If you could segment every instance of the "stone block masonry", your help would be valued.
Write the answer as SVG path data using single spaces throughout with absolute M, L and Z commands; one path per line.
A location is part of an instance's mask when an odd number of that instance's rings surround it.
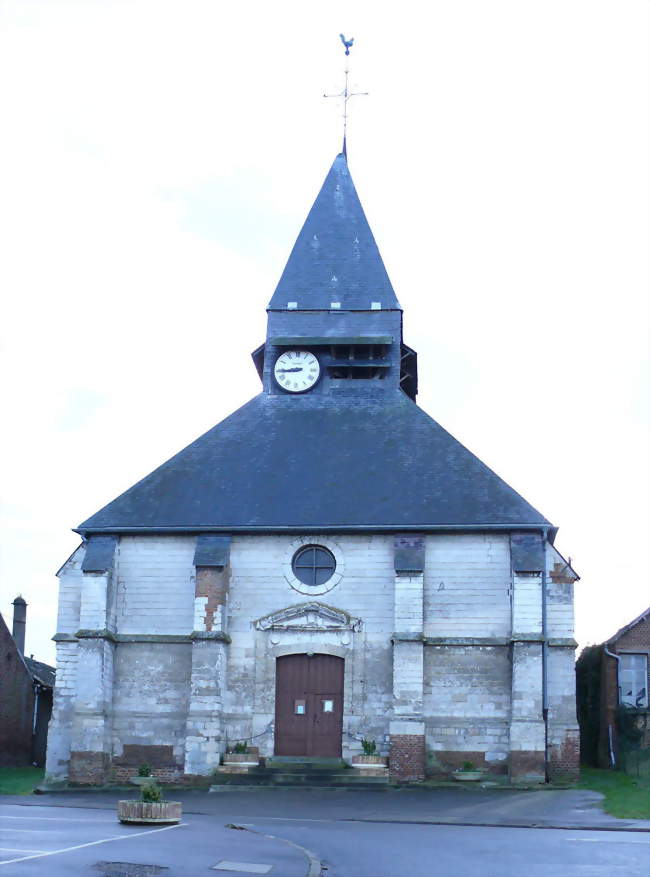
M 197 539 L 191 536 L 130 536 L 119 539 L 112 572 L 81 573 L 82 547 L 63 569 L 57 647 L 59 671 L 48 757 L 48 777 L 88 783 L 128 779 L 138 765 L 125 762 L 125 753 L 138 749 L 161 781 L 187 782 L 215 770 L 228 741 L 252 740 L 265 758 L 274 754 L 276 658 L 287 654 L 324 653 L 344 658 L 342 755 L 349 760 L 361 752 L 360 738 L 375 739 L 381 754 L 390 756 L 390 776 L 397 781 L 419 781 L 428 772 L 447 774 L 467 761 L 517 780 L 543 779 L 545 760 L 541 689 L 542 671 L 541 574 L 512 574 L 508 534 L 444 534 L 418 537 L 424 568 L 396 568 L 394 535 L 232 536 L 224 566 L 195 566 Z M 576 727 L 573 701 L 572 586 L 565 571 L 548 580 L 549 775 L 568 776 L 576 764 Z M 301 545 L 314 543 L 328 548 L 336 557 L 338 578 L 315 595 L 292 576 L 291 558 Z M 166 747 L 165 760 L 152 764 L 158 747 Z

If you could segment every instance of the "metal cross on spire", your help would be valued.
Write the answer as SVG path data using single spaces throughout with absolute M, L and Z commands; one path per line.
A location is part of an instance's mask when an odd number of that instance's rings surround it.
M 343 102 L 343 145 L 342 152 L 347 158 L 347 128 L 348 110 L 347 106 L 348 102 L 352 97 L 359 96 L 367 96 L 368 92 L 351 92 L 349 89 L 349 63 L 346 59 L 346 61 L 344 73 L 345 79 L 344 89 L 340 92 L 335 94 L 323 94 L 327 98 L 340 98 Z M 346 58 L 350 55 L 350 48 L 353 46 L 354 38 L 346 39 L 342 32 L 339 36 L 345 49 Z

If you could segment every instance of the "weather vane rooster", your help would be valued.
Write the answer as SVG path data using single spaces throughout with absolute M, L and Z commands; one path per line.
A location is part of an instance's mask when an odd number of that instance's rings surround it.
M 350 54 L 350 49 L 354 43 L 354 38 L 349 38 L 351 39 L 347 40 L 342 32 L 339 36 L 345 48 L 345 52 L 346 56 Z
M 343 102 L 343 147 L 342 152 L 347 157 L 347 125 L 348 111 L 347 106 L 349 99 L 355 96 L 367 95 L 367 93 L 357 92 L 351 92 L 348 87 L 349 77 L 349 69 L 348 64 L 346 61 L 345 72 L 345 84 L 343 89 L 340 93 L 334 94 L 325 94 L 324 97 L 333 98 L 340 98 Z M 354 43 L 354 38 L 347 39 L 342 32 L 339 35 L 344 48 L 346 57 L 350 55 L 350 49 Z

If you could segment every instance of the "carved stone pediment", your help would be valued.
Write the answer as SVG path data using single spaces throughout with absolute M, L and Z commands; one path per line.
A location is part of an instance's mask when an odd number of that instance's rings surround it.
M 287 607 L 279 611 L 267 615 L 252 622 L 257 630 L 306 631 L 339 631 L 344 630 L 357 631 L 361 629 L 361 619 L 353 617 L 344 611 L 316 601 L 312 601 Z

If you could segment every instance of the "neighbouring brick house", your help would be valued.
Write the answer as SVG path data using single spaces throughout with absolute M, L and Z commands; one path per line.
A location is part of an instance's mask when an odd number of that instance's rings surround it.
M 621 736 L 621 712 L 626 722 L 632 719 L 643 732 L 639 741 L 641 747 L 650 750 L 650 714 L 649 710 L 650 666 L 650 606 L 645 611 L 603 643 L 588 647 L 581 653 L 576 666 L 578 707 L 583 760 L 587 763 L 604 767 L 617 767 L 625 760 L 625 741 Z
M 262 756 L 350 758 L 361 750 L 361 737 L 375 739 L 397 780 L 450 771 L 466 760 L 519 781 L 577 772 L 578 736 L 575 709 L 573 590 L 576 574 L 553 546 L 555 527 L 416 405 L 418 357 L 402 338 L 402 313 L 354 187 L 344 153 L 336 158 L 301 231 L 268 308 L 268 338 L 252 355 L 263 387 L 260 394 L 78 527 L 83 542 L 61 569 L 57 641 L 58 676 L 47 768 L 49 778 L 95 783 L 129 774 L 140 760 L 153 764 L 158 777 L 187 779 L 212 772 L 228 743 L 253 739 Z
M 0 614 L 0 766 L 45 765 L 48 725 L 52 708 L 52 698 L 55 676 L 54 668 L 24 655 L 27 604 L 21 596 L 13 601 L 14 613 L 11 633 Z

